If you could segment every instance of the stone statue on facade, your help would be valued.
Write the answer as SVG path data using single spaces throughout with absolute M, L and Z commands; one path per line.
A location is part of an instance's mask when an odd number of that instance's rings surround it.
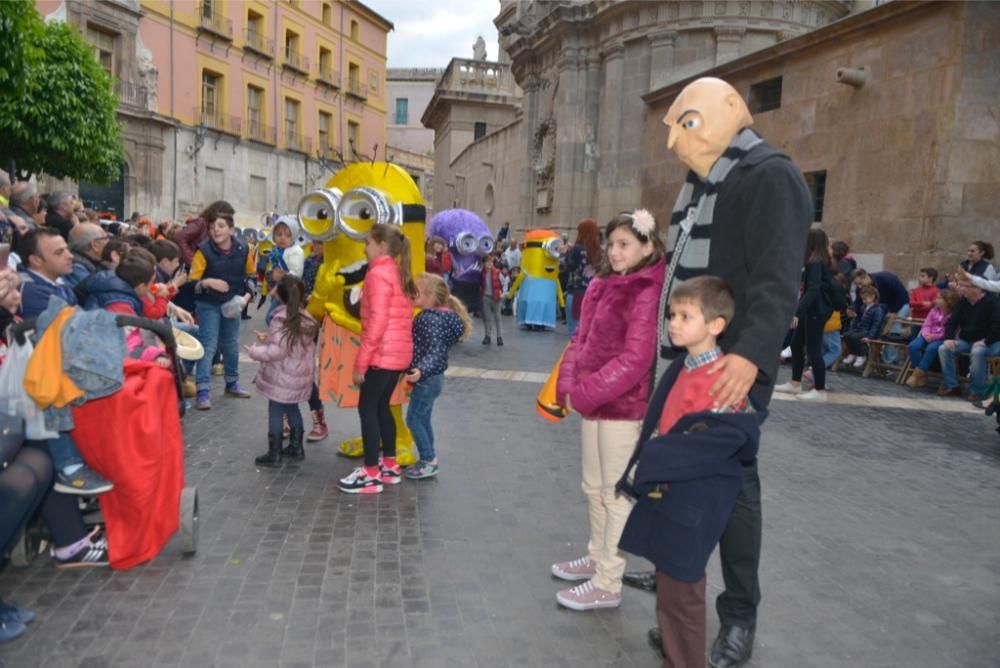
M 473 60 L 481 62 L 486 61 L 487 57 L 485 39 L 480 34 L 477 38 L 473 46 Z

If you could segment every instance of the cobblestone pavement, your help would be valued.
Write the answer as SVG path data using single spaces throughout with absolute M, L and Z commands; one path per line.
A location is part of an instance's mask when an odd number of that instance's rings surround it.
M 335 443 L 359 432 L 354 411 L 330 409 L 331 437 L 308 448 L 306 462 L 276 471 L 256 471 L 251 459 L 264 448 L 265 404 L 261 397 L 245 401 L 217 398 L 215 410 L 185 418 L 187 483 L 198 487 L 201 500 L 201 546 L 196 556 L 185 559 L 175 539 L 155 561 L 128 571 L 56 571 L 45 556 L 23 571 L 8 567 L 0 574 L 0 595 L 39 614 L 25 637 L 0 648 L 0 666 L 110 666 L 423 666 L 639 666 L 659 665 L 644 636 L 653 619 L 653 596 L 628 590 L 621 609 L 591 614 L 557 608 L 549 564 L 585 553 L 586 515 L 579 483 L 578 420 L 548 425 L 533 412 L 537 376 L 483 379 L 483 370 L 547 372 L 566 341 L 565 333 L 519 333 L 508 328 L 503 349 L 480 345 L 481 329 L 451 357 L 462 376 L 449 379 L 435 416 L 442 467 L 440 478 L 387 489 L 381 496 L 360 498 L 339 494 L 335 483 L 354 463 L 335 455 Z M 938 411 L 892 383 L 833 373 L 831 391 L 854 399 L 842 406 L 775 401 L 761 452 L 765 523 L 761 573 L 763 594 L 753 666 L 903 666 L 954 667 L 998 665 L 996 641 L 1000 610 L 1000 517 L 998 487 L 1000 438 L 989 419 L 964 410 Z M 720 592 L 721 578 L 715 558 L 709 568 L 710 595 Z M 709 632 L 713 638 L 719 622 L 710 611 Z M 244 380 L 250 382 L 254 367 L 246 363 Z

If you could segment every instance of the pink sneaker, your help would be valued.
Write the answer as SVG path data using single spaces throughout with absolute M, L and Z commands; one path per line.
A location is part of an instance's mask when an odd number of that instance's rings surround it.
M 592 579 L 582 584 L 559 592 L 556 597 L 559 604 L 570 609 L 582 611 L 595 609 L 620 607 L 622 598 L 621 593 L 613 593 L 594 587 Z
M 551 570 L 552 574 L 561 579 L 569 581 L 574 581 L 589 580 L 596 575 L 596 563 L 587 557 L 584 557 L 570 561 L 560 562 L 552 565 Z

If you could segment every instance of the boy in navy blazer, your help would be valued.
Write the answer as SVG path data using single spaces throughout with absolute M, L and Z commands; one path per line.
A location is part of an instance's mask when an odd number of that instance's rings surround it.
M 705 566 L 724 529 L 742 485 L 742 468 L 755 462 L 761 424 L 767 411 L 756 411 L 745 401 L 733 406 L 720 407 L 709 393 L 715 378 L 706 373 L 712 364 L 723 357 L 716 341 L 732 318 L 736 307 L 732 289 L 722 278 L 701 275 L 676 286 L 670 297 L 669 333 L 672 344 L 687 349 L 687 355 L 677 359 L 665 373 L 649 403 L 635 454 L 618 488 L 637 497 L 637 503 L 629 517 L 619 547 L 648 559 L 656 566 L 656 609 L 666 668 L 703 668 L 706 639 Z M 636 465 L 634 479 L 628 479 L 632 466 Z

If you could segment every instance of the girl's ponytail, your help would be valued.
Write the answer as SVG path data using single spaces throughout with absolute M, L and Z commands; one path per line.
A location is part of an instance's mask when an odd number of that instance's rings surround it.
M 375 225 L 368 234 L 375 242 L 386 244 L 389 255 L 395 259 L 399 269 L 403 290 L 412 300 L 416 294 L 416 289 L 411 272 L 411 255 L 410 242 L 399 228 L 389 225 Z
M 286 307 L 286 314 L 283 327 L 286 331 L 285 341 L 291 351 L 296 345 L 302 345 L 304 339 L 311 339 L 317 334 L 317 327 L 315 321 L 304 312 L 305 302 L 305 285 L 301 279 L 291 274 L 286 274 L 280 281 L 277 287 L 277 295 L 279 299 Z
M 429 273 L 422 273 L 415 280 L 420 283 L 422 291 L 432 297 L 434 307 L 448 307 L 459 316 L 463 324 L 463 333 L 459 340 L 464 341 L 471 336 L 473 329 L 472 319 L 463 303 L 450 293 L 447 284 L 440 275 Z
M 473 329 L 473 324 L 470 316 L 466 308 L 462 302 L 453 295 L 449 293 L 446 300 L 447 306 L 457 314 L 462 321 L 464 330 L 462 336 L 458 339 L 463 342 L 471 336 Z

